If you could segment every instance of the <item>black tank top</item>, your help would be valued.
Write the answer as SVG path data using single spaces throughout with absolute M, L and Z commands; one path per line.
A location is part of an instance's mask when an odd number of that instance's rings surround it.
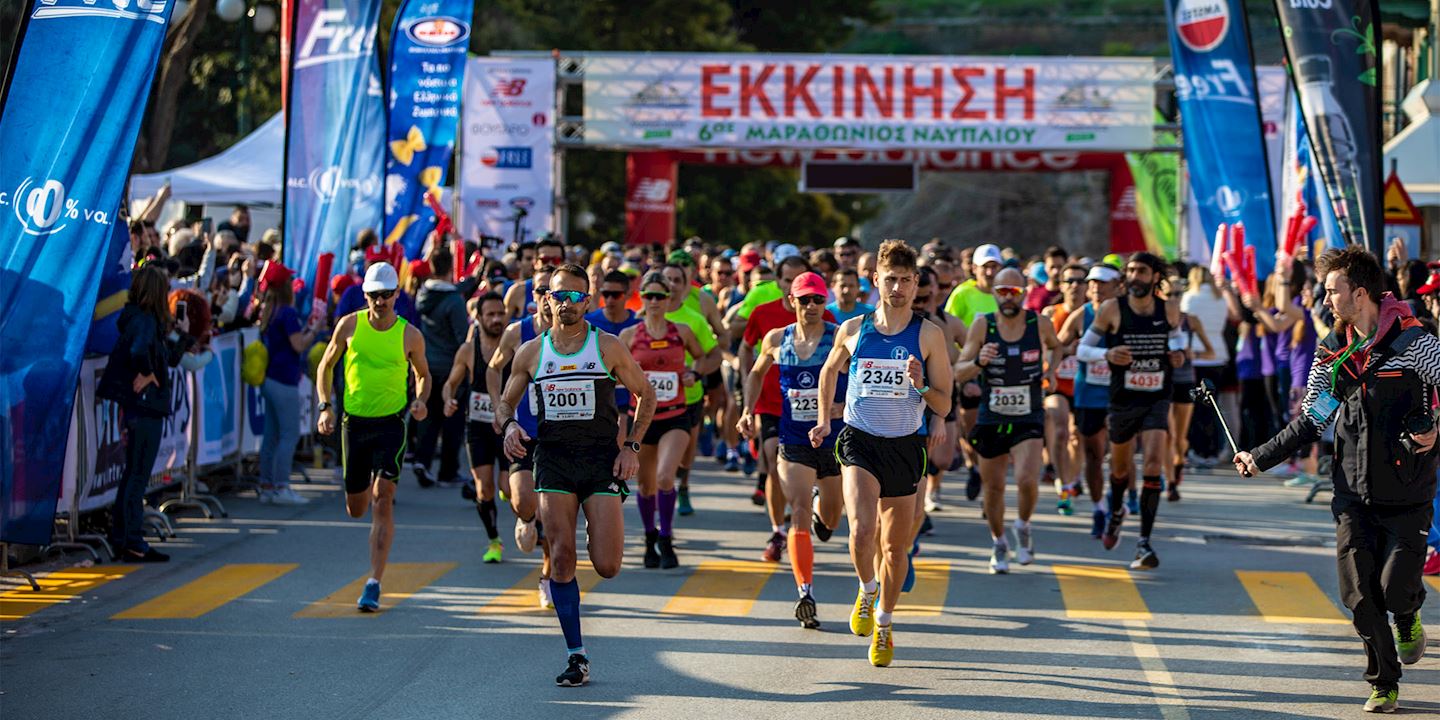
M 979 424 L 1038 423 L 1044 420 L 1041 383 L 1043 376 L 1043 349 L 1038 328 L 1038 315 L 1034 312 L 1026 309 L 1024 330 L 1021 338 L 1015 342 L 1006 341 L 1000 334 L 995 313 L 982 315 L 986 326 L 985 343 L 997 343 L 999 347 L 999 359 L 985 366 L 980 376 L 983 392 L 978 417 Z
M 1140 315 L 1132 310 L 1128 297 L 1119 299 L 1120 319 L 1118 332 L 1107 333 L 1107 347 L 1128 346 L 1133 360 L 1128 367 L 1111 363 L 1110 406 L 1134 407 L 1170 399 L 1173 374 L 1169 359 L 1168 338 L 1171 328 L 1164 303 L 1156 298 L 1154 314 Z

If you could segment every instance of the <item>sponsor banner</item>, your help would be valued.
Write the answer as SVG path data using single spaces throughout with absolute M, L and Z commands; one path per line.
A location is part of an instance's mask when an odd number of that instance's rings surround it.
M 306 284 L 298 305 L 307 308 L 322 253 L 346 258 L 359 232 L 367 228 L 380 231 L 383 217 L 382 176 L 385 126 L 384 101 L 374 46 L 381 0 L 291 0 L 293 13 L 286 137 L 284 213 L 284 260 Z
M 464 80 L 465 100 L 459 168 L 459 228 L 465 237 L 492 236 L 508 241 L 534 240 L 538 235 L 555 230 L 552 217 L 554 180 L 553 153 L 555 114 L 555 68 L 552 59 L 470 58 Z
M 628 152 L 626 159 L 627 192 L 625 205 L 626 217 L 626 245 L 653 244 L 667 244 L 675 237 L 675 205 L 679 164 L 674 152 Z
M 1344 235 L 1340 229 L 1315 167 L 1304 117 L 1297 98 L 1293 97 L 1289 101 L 1290 111 L 1286 116 L 1282 180 L 1284 208 L 1280 217 L 1286 219 L 1297 213 L 1299 200 L 1304 202 L 1307 215 L 1317 218 L 1316 225 L 1302 238 L 1312 260 L 1316 241 L 1325 240 L 1328 247 L 1341 248 L 1345 245 Z
M 202 466 L 218 463 L 238 451 L 240 444 L 239 402 L 243 399 L 240 390 L 240 353 L 239 334 L 227 333 L 214 338 L 209 346 L 214 356 L 213 360 L 191 376 L 191 390 L 195 395 L 195 406 L 199 408 L 200 431 L 196 448 L 196 464 Z
M 1135 185 L 1135 210 L 1148 250 L 1168 260 L 1175 260 L 1178 256 L 1177 231 L 1177 208 L 1179 156 L 1172 152 L 1151 152 L 1147 153 L 1127 153 L 1125 157 Z M 1157 144 L 1173 146 L 1177 140 L 1173 132 L 1157 133 Z
M 1384 257 L 1380 111 L 1380 93 L 1377 84 L 1381 62 L 1377 52 L 1379 15 L 1376 0 L 1275 0 L 1283 41 L 1309 136 L 1312 155 L 1345 241 L 1364 245 L 1378 257 Z
M 193 428 L 194 414 L 192 410 L 194 398 L 189 390 L 190 386 L 186 371 L 178 367 L 170 368 L 172 395 L 172 409 L 170 415 L 163 420 L 161 446 L 151 475 L 169 476 L 183 470 L 187 464 Z
M 583 142 L 592 145 L 700 148 L 709 146 L 737 148 L 784 147 L 1039 150 L 1147 150 L 1152 146 L 1155 66 L 1151 59 L 958 57 L 853 55 L 634 54 L 585 57 Z
M 1289 114 L 1290 90 L 1289 77 L 1282 66 L 1256 66 L 1255 71 L 1257 81 L 1262 130 L 1264 135 L 1273 213 L 1276 220 L 1277 234 L 1284 226 L 1284 210 L 1285 200 L 1279 191 L 1282 186 L 1286 119 Z
M 44 0 L 24 4 L 24 19 L 0 114 L 0 235 L 6 245 L 0 261 L 0 346 L 5 350 L 0 369 L 0 411 L 6 419 L 0 435 L 0 541 L 37 545 L 49 543 L 62 474 L 67 428 L 103 265 L 111 250 L 125 180 L 172 7 L 170 0 L 146 0 L 134 3 L 111 0 Z
M 405 0 L 396 15 L 392 32 L 387 94 L 388 112 L 383 239 L 403 245 L 409 258 L 421 257 L 426 236 L 436 228 L 437 217 L 422 198 L 430 192 L 438 203 L 455 143 L 473 9 L 471 0 Z
M 1243 223 L 1247 242 L 1256 248 L 1257 276 L 1267 277 L 1273 266 L 1276 241 L 1275 205 L 1272 200 L 1258 85 L 1251 55 L 1243 6 L 1240 0 L 1166 0 L 1177 97 L 1182 123 L 1185 157 L 1198 206 L 1202 237 L 1212 238 L 1219 225 Z
M 117 322 L 121 310 L 128 299 L 128 290 L 132 276 L 131 270 L 132 258 L 127 224 L 117 221 L 112 227 L 110 243 L 102 266 L 97 299 L 84 350 L 85 355 L 103 354 L 108 356 L 119 336 Z
M 710 149 L 698 151 L 685 151 L 678 154 L 681 164 L 698 164 L 798 167 L 805 163 L 819 162 L 872 163 L 905 163 L 918 164 L 921 170 L 952 171 L 1060 172 L 1074 170 L 1107 170 L 1112 160 L 1107 153 L 1001 151 L 923 150 L 911 149 L 863 150 L 789 149 Z
M 1146 239 L 1141 225 L 1137 204 L 1137 188 L 1127 160 L 1122 156 L 1117 156 L 1111 168 L 1110 191 L 1110 252 L 1124 254 L 1147 250 Z

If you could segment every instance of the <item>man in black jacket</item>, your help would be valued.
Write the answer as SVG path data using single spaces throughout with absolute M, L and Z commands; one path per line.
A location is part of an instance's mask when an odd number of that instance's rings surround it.
M 1373 686 L 1366 712 L 1391 712 L 1397 707 L 1400 664 L 1415 664 L 1424 654 L 1426 637 L 1418 614 L 1425 596 L 1421 575 L 1436 488 L 1437 459 L 1432 398 L 1440 379 L 1440 340 L 1424 331 L 1404 303 L 1382 291 L 1384 282 L 1379 260 L 1357 245 L 1321 256 L 1316 268 L 1325 285 L 1325 304 L 1336 316 L 1335 330 L 1318 345 L 1303 403 L 1303 411 L 1271 441 L 1233 458 L 1238 471 L 1254 473 L 1280 464 L 1304 444 L 1319 440 L 1322 430 L 1335 421 L 1332 512 L 1337 524 L 1337 564 L 1342 602 L 1352 611 L 1354 625 L 1365 646 L 1367 665 L 1364 677 Z M 1392 636 L 1387 613 L 1394 614 L 1395 630 Z
M 449 281 L 453 276 L 453 257 L 448 249 L 438 242 L 429 259 L 434 275 L 426 281 L 417 294 L 417 309 L 420 316 L 420 329 L 425 340 L 427 360 L 433 377 L 448 377 L 455 353 L 468 337 L 469 323 L 462 289 Z M 459 453 L 464 437 L 464 418 L 460 416 L 445 417 L 442 393 L 431 393 L 428 419 L 420 425 L 412 469 L 422 488 L 434 484 L 429 473 L 438 442 L 440 449 L 439 483 L 446 487 L 458 487 L 460 483 Z

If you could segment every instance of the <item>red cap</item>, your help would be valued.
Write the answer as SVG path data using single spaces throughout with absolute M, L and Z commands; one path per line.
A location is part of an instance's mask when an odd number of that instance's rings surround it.
M 345 291 L 356 284 L 357 280 L 355 276 L 348 273 L 344 274 L 331 277 L 330 285 L 331 291 L 334 293 L 343 295 Z
M 411 260 L 409 264 L 410 275 L 421 280 L 427 279 L 433 275 L 432 269 L 428 261 L 421 259 Z
M 292 271 L 276 260 L 267 261 L 262 271 L 258 283 L 258 288 L 262 293 L 274 283 L 289 282 L 293 274 Z
M 819 275 L 813 272 L 805 272 L 795 278 L 791 286 L 790 295 L 797 298 L 808 295 L 828 296 L 828 290 L 824 279 Z
M 759 265 L 761 261 L 761 256 L 759 252 L 752 250 L 740 254 L 738 260 L 738 267 L 741 272 L 749 272 Z
M 1426 283 L 1419 288 L 1417 292 L 1422 295 L 1432 294 L 1440 290 L 1440 270 L 1436 270 L 1431 273 Z

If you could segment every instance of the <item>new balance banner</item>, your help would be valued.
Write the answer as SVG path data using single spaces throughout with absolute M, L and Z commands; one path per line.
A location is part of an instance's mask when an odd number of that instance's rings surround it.
M 467 239 L 486 235 L 510 241 L 534 240 L 538 235 L 554 229 L 552 219 L 554 178 L 553 155 L 555 107 L 555 65 L 551 59 L 470 58 L 465 77 L 463 133 L 459 166 L 459 227 Z
M 473 7 L 471 0 L 403 0 L 392 29 L 388 83 L 388 118 L 383 239 L 403 245 L 409 258 L 420 257 L 425 238 L 436 226 L 436 214 L 424 203 L 424 193 L 431 193 L 438 202 L 455 143 Z
M 48 543 L 62 476 L 61 469 L 82 353 L 94 311 L 102 267 L 111 244 L 124 184 L 173 3 L 168 0 L 34 0 L 25 7 L 15 67 L 0 99 L 0 272 L 0 410 L 0 541 L 38 545 Z
M 283 259 L 307 285 L 299 306 L 308 307 L 310 292 L 315 288 L 319 257 L 328 252 L 346 258 L 361 229 L 381 230 L 383 152 L 385 129 L 384 102 L 374 45 L 381 0 L 292 0 L 293 9 L 290 77 L 286 135 Z
M 1306 123 L 1312 155 L 1331 202 L 1341 230 L 1348 242 L 1362 244 L 1378 257 L 1384 257 L 1380 113 L 1380 93 L 1377 84 L 1381 63 L 1376 50 L 1379 15 L 1376 0 L 1275 0 L 1285 48 Z
M 625 205 L 626 217 L 626 244 L 667 244 L 674 239 L 676 222 L 675 213 L 676 188 L 678 179 L 678 161 L 676 153 L 663 151 L 627 153 L 626 160 L 627 192 Z
M 1266 277 L 1273 267 L 1276 235 L 1264 130 L 1261 120 L 1259 91 L 1251 56 L 1243 4 L 1240 0 L 1165 0 L 1185 152 L 1191 186 L 1197 199 L 1202 238 L 1213 237 L 1219 225 L 1243 223 L 1248 244 L 1255 246 L 1258 277 Z

